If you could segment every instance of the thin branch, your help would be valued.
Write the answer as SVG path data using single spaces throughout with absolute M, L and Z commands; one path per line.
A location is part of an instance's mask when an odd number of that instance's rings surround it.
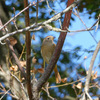
M 38 0 L 37 0 L 36 11 L 36 25 L 38 21 Z
M 32 93 L 31 82 L 31 78 L 30 80 L 31 76 L 30 72 L 31 66 L 31 61 L 30 57 L 31 51 L 31 43 L 30 32 L 28 31 L 26 31 L 26 75 L 27 89 L 29 97 L 30 100 L 32 100 Z M 29 10 L 28 8 L 25 12 L 25 23 L 26 25 L 25 24 L 26 27 L 30 25 L 29 14 Z M 24 0 L 24 7 L 25 9 L 28 5 L 28 0 Z
M 92 58 L 90 64 L 88 72 L 86 79 L 85 87 L 84 92 L 85 92 L 83 96 L 84 98 L 85 96 L 85 94 L 89 97 L 88 95 L 90 94 L 87 95 L 87 94 L 89 90 L 89 84 L 92 72 L 92 70 L 94 63 L 95 60 L 97 55 L 100 48 L 100 41 L 99 41 L 95 50 Z
M 47 5 L 49 9 L 51 9 L 56 15 L 56 11 L 51 8 L 49 4 L 48 0 L 46 0 Z M 62 29 L 62 24 L 60 19 L 59 20 L 60 26 Z
M 11 75 L 12 76 L 20 83 L 21 87 L 25 93 L 26 95 L 27 98 L 28 96 L 28 95 L 24 87 L 24 86 L 20 81 L 14 74 L 10 73 Z
M 49 91 L 44 88 L 41 88 L 47 93 L 48 97 L 52 100 L 56 100 L 51 96 L 50 97 L 50 93 L 48 92 Z
M 14 24 L 17 31 L 18 29 L 16 22 L 16 18 L 15 18 L 14 19 L 13 22 Z M 15 8 L 13 6 L 14 13 L 14 18 L 15 17 Z
M 22 74 L 24 77 L 25 79 L 26 77 L 26 75 L 24 69 L 23 69 L 17 56 L 16 55 L 12 45 L 11 44 L 9 40 L 10 39 L 6 39 L 6 41 L 11 52 L 13 57 L 14 57 L 15 61 L 19 68 L 22 73 Z M 5 27 L 3 31 L 6 33 L 8 29 L 7 30 L 7 27 L 5 31 Z M 0 20 L 0 25 L 3 26 L 1 19 Z
M 47 88 L 51 89 L 49 88 L 54 88 L 61 87 L 73 84 L 80 81 L 85 79 L 87 77 L 83 77 L 85 78 L 82 78 L 78 80 L 72 82 L 59 85 L 54 86 L 50 86 Z
M 88 28 L 84 22 L 79 15 L 79 12 L 74 11 L 76 12 L 72 14 L 75 14 L 77 16 L 86 28 L 87 30 Z M 97 41 L 94 37 L 90 31 L 89 32 L 90 34 L 96 43 L 97 43 Z M 93 27 L 95 25 L 94 23 Z
M 61 52 L 62 47 L 66 36 L 68 34 L 64 32 L 61 32 L 60 36 L 59 37 L 58 42 L 55 49 L 52 57 L 49 64 L 46 69 L 42 76 L 41 77 L 38 81 L 37 84 L 37 88 L 39 92 L 46 81 L 47 81 L 50 75 L 53 70 L 54 66 L 55 68 L 55 64 L 56 64 L 58 59 Z M 68 4 L 66 9 L 70 8 L 70 11 L 65 13 L 64 23 L 63 24 L 63 28 L 61 29 L 66 30 L 68 27 L 70 22 L 71 14 L 72 10 L 71 12 L 72 7 L 74 7 L 81 1 L 76 1 L 78 2 L 74 3 L 73 4 L 74 0 L 68 0 Z M 51 22 L 51 19 L 48 21 L 46 22 Z M 59 12 L 60 16 L 62 16 L 61 15 Z M 59 16 L 55 17 L 58 18 Z M 46 24 L 45 22 L 44 24 Z
M 77 30 L 73 31 L 68 29 L 67 30 L 63 30 L 59 28 L 52 27 L 52 26 L 48 24 L 44 24 L 43 27 L 46 28 L 51 31 L 62 32 L 80 32 L 93 30 L 92 27 L 91 27 L 87 29 Z
M 1 27 L 0 26 L 0 31 L 2 29 L 12 21 L 22 13 L 28 9 L 32 6 L 36 6 L 36 3 L 31 3 L 33 4 L 30 3 L 27 7 L 22 10 L 16 15 L 13 17 L 6 23 Z M 39 3 L 44 1 L 45 0 L 40 0 Z
M 6 41 L 11 52 L 13 57 L 14 58 L 16 63 L 18 66 L 24 78 L 26 79 L 26 74 L 22 66 L 21 65 L 19 60 L 15 53 L 13 46 L 11 45 L 9 39 L 6 39 Z
M 1 100 L 3 99 L 6 94 L 9 94 L 7 93 L 11 90 L 9 88 L 0 99 Z
M 92 58 L 90 64 L 89 69 L 86 80 L 85 87 L 85 91 L 88 91 L 89 89 L 89 83 L 92 71 L 93 65 L 97 55 L 100 48 L 100 41 L 99 41 L 95 50 Z
M 44 87 L 41 88 L 46 92 L 48 96 L 51 100 L 55 100 L 52 96 L 51 97 L 48 89 L 49 83 L 50 82 L 46 82 Z
M 57 14 L 48 20 L 37 24 L 32 24 L 32 25 L 27 27 L 23 29 L 18 30 L 7 34 L 1 37 L 0 40 L 1 41 L 7 38 L 8 37 L 9 37 L 16 34 L 17 33 L 19 33 L 27 31 L 33 28 L 34 28 L 38 27 L 40 30 L 41 25 L 47 24 L 53 22 L 51 21 L 55 21 L 58 20 L 61 16 L 62 18 L 62 15 L 70 10 L 74 7 L 80 2 L 78 1 L 72 4 L 61 12 Z M 40 27 L 39 28 L 39 26 L 40 26 Z

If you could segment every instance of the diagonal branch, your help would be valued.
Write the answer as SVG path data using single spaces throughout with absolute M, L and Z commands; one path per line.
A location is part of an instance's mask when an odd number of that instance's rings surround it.
M 99 50 L 100 50 L 100 41 L 99 41 L 95 50 L 92 58 L 90 64 L 88 73 L 86 78 L 85 89 L 84 88 L 85 93 L 84 92 L 83 98 L 85 98 L 85 94 L 89 97 L 88 91 L 89 91 L 89 84 L 91 76 L 93 65 Z M 87 94 L 88 94 L 88 95 L 87 95 Z
M 22 13 L 28 9 L 33 6 L 36 6 L 36 3 L 31 3 L 33 4 L 29 3 L 31 4 L 29 5 L 21 11 L 16 15 L 10 19 L 10 20 L 1 27 L 0 26 L 0 30 L 4 28 L 6 26 L 12 21 L 16 18 Z M 40 0 L 39 3 L 44 1 L 45 0 Z
M 26 79 L 26 74 L 22 66 L 21 65 L 19 60 L 15 53 L 15 52 L 12 45 L 10 43 L 9 39 L 6 39 L 6 41 L 11 52 L 13 57 L 14 58 L 16 63 L 18 66 L 24 78 Z
M 9 40 L 10 39 L 6 39 L 6 41 L 11 52 L 13 57 L 15 60 L 15 61 L 19 68 L 22 73 L 23 77 L 26 78 L 26 75 L 24 69 L 23 69 L 17 56 L 16 55 L 12 45 L 11 44 Z M 6 28 L 5 28 L 4 27 L 3 31 L 5 34 L 8 29 Z M 3 26 L 1 19 L 0 20 L 0 26 Z
M 1 41 L 7 38 L 8 37 L 9 37 L 18 33 L 24 32 L 29 30 L 33 28 L 37 28 L 38 26 L 40 29 L 42 25 L 43 25 L 53 22 L 51 21 L 55 21 L 58 20 L 61 16 L 62 18 L 62 15 L 70 10 L 74 7 L 80 2 L 78 1 L 72 4 L 61 12 L 57 14 L 48 20 L 37 24 L 32 24 L 32 25 L 27 27 L 23 29 L 18 30 L 7 34 L 1 37 L 0 40 Z M 66 27 L 66 29 L 67 29 L 67 28 Z M 40 26 L 40 27 L 39 27 L 39 26 Z
M 65 34 L 65 32 L 61 32 L 60 36 L 59 37 L 58 42 L 56 46 L 55 50 L 49 64 L 46 69 L 44 73 L 38 81 L 37 84 L 37 88 L 39 92 L 41 88 L 48 79 L 55 66 L 55 64 L 56 64 L 61 52 L 62 47 L 66 36 L 67 35 L 67 31 Z M 71 15 L 72 10 L 70 9 L 69 11 L 65 13 L 65 16 L 63 24 L 63 28 L 61 29 L 66 30 L 69 26 Z M 78 2 L 74 3 L 73 4 L 74 0 L 68 0 L 67 8 L 65 9 L 67 9 L 73 5 L 74 8 L 77 4 L 78 3 L 81 1 L 76 1 Z

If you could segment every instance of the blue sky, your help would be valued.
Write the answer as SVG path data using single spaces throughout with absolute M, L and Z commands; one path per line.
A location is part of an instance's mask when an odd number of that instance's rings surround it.
M 93 38 L 88 31 L 84 32 L 70 33 L 67 34 L 65 42 L 63 48 L 64 51 L 69 51 L 73 50 L 74 47 L 81 46 L 82 49 L 92 50 L 96 50 L 95 49 L 97 45 L 97 44 Z M 79 14 L 81 18 L 84 22 L 88 28 L 92 26 L 92 25 L 97 21 L 93 18 L 95 14 L 94 12 L 91 16 L 93 17 L 91 19 L 87 19 L 89 18 L 89 14 L 88 14 L 86 9 L 83 9 L 85 10 L 81 13 L 79 13 Z M 86 28 L 83 24 L 79 19 L 79 18 L 72 14 L 72 17 L 74 17 L 75 21 L 72 21 L 71 19 L 71 27 L 70 25 L 69 30 L 73 30 L 86 29 Z M 84 63 L 83 64 L 86 68 L 87 70 L 89 67 L 92 56 L 92 53 L 91 56 L 89 56 L 91 54 L 85 53 L 84 54 L 81 58 L 82 59 L 77 60 L 78 63 L 81 63 L 86 55 L 88 57 L 90 58 L 86 59 Z M 57 2 L 53 3 L 55 4 L 55 8 L 54 6 L 53 10 L 54 8 L 56 12 L 60 12 L 64 9 L 66 9 L 63 7 L 66 7 L 65 3 L 60 3 L 60 4 Z M 92 30 L 94 31 L 91 31 L 92 34 L 98 43 L 99 39 L 100 41 L 100 29 L 96 30 L 98 31 Z M 99 72 L 98 70 L 100 70 L 100 68 L 99 68 L 96 66 L 98 66 L 99 63 L 100 65 L 100 54 L 99 52 L 95 61 L 94 66 L 95 67 L 97 67 L 97 69 L 95 70 Z M 56 42 L 59 36 L 59 33 L 51 31 L 45 36 L 50 35 L 52 35 L 56 37 Z M 82 50 L 81 52 L 80 50 L 79 54 L 83 54 Z M 100 75 L 100 73 L 97 74 Z M 96 28 L 95 26 L 94 29 Z M 72 45 L 67 45 L 70 44 Z
M 75 33 L 69 33 L 67 34 L 65 42 L 63 47 L 63 51 L 67 52 L 65 51 L 71 52 L 73 49 L 74 48 L 78 46 L 82 46 L 81 47 L 83 50 L 86 49 L 90 50 L 90 47 L 93 46 L 91 49 L 91 50 L 95 50 L 97 44 L 91 36 L 89 32 L 79 32 Z M 74 16 L 75 21 L 72 21 L 71 19 L 71 27 L 70 25 L 69 30 L 74 30 L 85 29 L 85 27 L 81 21 L 80 21 L 78 17 L 77 17 L 72 14 L 73 18 Z M 85 12 L 80 13 L 79 13 L 81 18 L 87 26 L 88 28 L 92 26 L 96 21 L 94 18 L 88 19 L 89 15 L 90 14 L 86 13 L 87 12 L 85 8 L 84 11 Z M 65 2 L 64 4 L 63 2 L 59 4 L 59 2 L 54 1 L 55 8 L 54 6 L 53 10 L 54 8 L 57 13 L 62 11 L 62 10 L 66 8 Z M 100 65 L 100 53 L 98 53 L 97 57 L 94 64 L 94 67 L 97 67 L 96 71 L 100 72 L 98 71 L 100 71 L 100 68 L 96 66 L 98 66 L 99 63 Z M 92 31 L 91 32 L 97 41 L 99 41 L 100 39 L 100 29 L 99 29 L 95 32 L 94 30 Z M 56 37 L 55 41 L 56 40 L 57 42 L 60 33 L 51 31 L 48 32 L 48 33 L 43 36 L 46 37 L 48 35 L 52 35 Z M 83 64 L 83 66 L 85 66 L 87 70 L 89 67 L 90 63 L 92 56 L 92 54 Z M 76 63 L 81 63 L 83 60 L 85 56 L 89 56 L 89 54 L 88 53 L 84 53 L 84 55 L 78 60 L 73 59 L 73 61 L 78 62 Z M 40 41 L 38 37 L 38 36 L 42 35 L 38 33 L 40 32 L 37 33 L 40 35 L 36 35 L 36 41 L 33 42 L 36 43 L 40 43 Z M 83 51 L 80 51 L 79 53 L 80 55 L 83 54 Z M 94 13 L 93 12 L 92 17 L 96 14 Z M 49 8 L 48 12 L 50 10 Z M 100 73 L 97 74 L 100 75 Z
M 95 50 L 97 44 L 93 38 L 88 31 L 83 31 L 85 32 L 69 33 L 67 34 L 65 42 L 62 49 L 66 52 L 66 51 L 71 52 L 72 52 L 73 49 L 78 46 L 81 46 L 82 50 L 86 49 L 89 50 Z M 81 13 L 79 13 L 79 14 L 81 18 L 89 29 L 96 21 L 94 18 L 95 13 L 94 12 L 91 16 L 93 17 L 91 19 L 87 19 L 89 18 L 89 15 L 86 9 L 83 9 L 85 10 Z M 74 17 L 75 21 L 72 21 L 71 19 L 71 26 L 69 28 L 70 32 L 72 30 L 77 30 L 86 29 L 86 28 L 83 24 L 79 19 L 79 18 L 72 14 L 72 17 Z M 92 56 L 93 53 L 89 54 L 90 53 L 85 53 L 83 51 L 80 51 L 79 54 L 82 55 L 84 53 L 84 55 L 78 60 L 77 59 L 73 59 L 73 61 L 77 62 L 78 64 L 82 62 L 85 56 L 89 57 L 88 56 L 90 57 L 84 61 L 83 66 L 85 66 L 87 70 L 88 70 Z M 56 5 L 52 8 L 53 9 L 57 12 L 55 13 L 58 13 L 65 9 L 66 7 L 65 3 L 63 3 L 63 2 L 59 4 L 59 2 L 55 1 L 54 0 L 54 5 Z M 45 37 L 49 35 L 55 36 L 56 37 L 55 40 L 57 42 L 60 32 L 48 31 L 49 32 L 43 35 L 42 33 L 43 38 L 44 37 Z M 94 31 L 91 31 L 92 34 L 98 43 L 99 39 L 100 41 L 100 29 L 96 30 L 98 31 L 92 30 Z M 35 33 L 36 35 L 36 41 L 32 41 L 32 43 L 37 44 L 35 43 L 40 43 L 39 36 L 41 36 L 41 34 L 39 31 Z M 97 57 L 94 64 L 94 67 L 99 65 L 97 64 L 100 64 L 100 53 L 98 53 Z M 59 27 L 59 21 L 56 21 L 56 27 Z M 97 66 L 96 72 L 97 71 L 100 70 Z M 49 9 L 48 7 L 47 11 L 49 12 L 51 9 Z M 100 73 L 97 74 L 100 75 Z M 95 26 L 94 29 L 96 28 Z M 34 16 L 36 16 L 35 14 Z M 40 45 L 41 47 L 41 44 Z
M 86 49 L 90 50 L 90 47 L 93 46 L 91 49 L 91 50 L 95 50 L 97 44 L 92 37 L 89 32 L 79 32 L 75 33 L 68 33 L 63 47 L 63 51 L 69 51 L 69 52 L 73 50 L 73 48 L 78 47 L 76 46 L 81 46 L 82 49 Z M 91 19 L 87 19 L 89 18 L 89 14 L 88 14 L 86 9 L 83 9 L 85 10 L 81 13 L 79 13 L 79 14 L 81 18 L 87 26 L 88 28 L 92 26 L 96 21 L 93 17 L 94 17 L 95 13 L 92 14 L 92 18 Z M 71 19 L 71 27 L 70 25 L 69 30 L 74 30 L 85 29 L 85 27 L 81 21 L 80 22 L 79 18 L 72 14 L 72 17 L 74 17 L 75 21 L 72 21 Z M 54 7 L 52 9 L 53 9 L 57 12 L 55 13 L 58 13 L 65 9 L 66 8 L 66 4 L 64 2 L 60 3 L 59 4 L 59 0 L 58 1 L 54 1 Z M 100 29 L 99 29 L 95 32 L 94 30 L 92 31 L 91 32 L 94 37 L 97 41 L 98 42 L 100 38 Z M 60 33 L 52 31 L 49 31 L 48 33 L 43 36 L 45 37 L 49 35 L 52 35 L 56 37 L 55 41 L 56 40 L 57 42 Z M 98 65 L 100 62 L 100 53 L 98 53 L 98 55 L 94 64 L 94 66 L 98 66 Z M 88 67 L 89 67 L 92 55 L 89 57 L 90 58 L 86 60 L 85 63 L 86 68 L 88 69 Z M 90 55 L 87 53 L 83 53 L 85 54 L 81 57 L 81 59 L 77 60 L 78 63 L 82 63 L 80 62 L 85 58 L 83 57 Z M 37 37 L 41 35 L 41 32 L 40 34 L 36 36 L 36 41 L 34 41 L 35 44 L 40 42 L 39 38 Z M 57 21 L 56 25 L 57 27 L 59 26 L 58 21 Z M 79 53 L 80 55 L 84 52 L 80 51 Z M 49 13 L 50 9 L 51 10 L 50 8 L 47 9 Z M 29 0 L 33 2 L 35 0 Z M 20 11 L 16 11 L 17 14 Z M 10 4 L 11 2 L 10 3 L 8 2 L 5 3 Z M 34 16 L 36 16 L 35 14 Z M 95 26 L 94 28 L 96 28 Z

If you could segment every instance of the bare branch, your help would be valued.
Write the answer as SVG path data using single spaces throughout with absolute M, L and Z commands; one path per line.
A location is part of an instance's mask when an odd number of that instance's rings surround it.
M 31 43 L 30 32 L 28 31 L 26 31 L 26 75 L 27 89 L 29 97 L 30 100 L 32 100 L 32 93 L 31 82 L 31 78 L 30 80 L 31 76 L 30 72 L 31 66 L 31 61 L 30 57 L 31 51 Z M 29 9 L 25 11 L 25 23 L 26 25 L 25 24 L 26 27 L 30 25 L 29 14 Z M 24 0 L 24 7 L 25 9 L 28 5 L 28 0 Z
M 38 21 L 38 2 L 40 1 L 37 0 L 36 11 L 36 25 Z
M 40 91 L 42 87 L 49 77 L 52 71 L 53 71 L 53 67 L 54 68 L 57 61 L 61 52 L 62 47 L 66 36 L 68 34 L 64 32 L 61 32 L 60 36 L 59 37 L 58 42 L 55 49 L 52 57 L 49 64 L 46 69 L 42 76 L 41 77 L 38 81 L 37 83 L 37 87 L 38 91 Z M 70 8 L 70 12 L 68 9 L 69 12 L 66 12 L 65 15 L 63 26 L 63 28 L 61 29 L 66 30 L 68 28 L 70 21 L 71 16 L 71 12 L 72 12 Z M 79 1 L 75 3 L 74 2 L 73 4 L 74 0 L 70 0 L 72 1 L 68 0 L 68 4 L 66 10 L 69 8 L 75 7 L 77 4 L 77 3 L 81 2 Z M 56 15 L 57 17 L 56 16 L 55 20 L 65 12 L 65 10 L 61 13 L 60 13 Z M 52 21 L 52 19 L 51 19 L 47 21 L 48 22 L 43 24 L 47 24 L 47 23 Z M 55 17 L 54 15 L 53 19 Z
M 15 61 L 19 68 L 22 73 L 23 76 L 26 80 L 26 74 L 20 63 L 20 62 L 17 56 L 16 55 L 12 45 L 10 43 L 9 39 L 6 39 L 6 41 L 11 52 L 13 57 L 15 60 Z
M 36 3 L 32 3 L 31 5 L 31 2 L 28 6 L 21 11 L 16 15 L 13 17 L 6 23 L 1 27 L 0 26 L 0 31 L 2 29 L 12 21 L 22 13 L 28 9 L 32 6 L 36 6 Z M 39 3 L 44 1 L 45 0 L 40 0 Z
M 11 90 L 9 88 L 0 99 L 1 100 L 3 99 L 6 94 Z
M 85 91 L 88 91 L 89 87 L 89 83 L 91 75 L 94 62 L 96 58 L 98 52 L 100 48 L 100 41 L 99 41 L 95 50 L 92 58 L 90 64 L 88 74 L 86 80 L 85 87 Z
M 44 27 L 45 29 L 45 27 L 49 30 L 55 31 L 58 32 L 81 32 L 86 31 L 93 30 L 91 27 L 87 29 L 77 30 L 73 31 L 68 29 L 67 30 L 63 30 L 59 28 L 52 27 L 52 26 L 48 24 L 44 24 L 43 28 Z
M 20 81 L 14 74 L 10 73 L 12 77 L 13 76 L 21 85 L 21 89 L 22 88 L 26 95 L 27 98 L 28 96 L 28 95 L 24 87 L 23 83 L 20 82 Z
M 94 62 L 95 61 L 97 55 L 100 48 L 100 41 L 99 41 L 95 50 L 92 58 L 90 63 L 89 70 L 88 70 L 88 73 L 86 78 L 85 89 L 84 89 L 84 94 L 82 99 L 84 100 L 84 98 L 87 98 L 85 97 L 85 94 L 90 98 L 89 94 L 88 94 L 88 91 L 89 91 L 89 82 L 90 82 L 91 74 L 92 74 L 92 68 L 93 68 Z M 88 95 L 87 94 L 88 94 Z
M 32 24 L 32 25 L 27 27 L 23 29 L 18 30 L 7 34 L 1 37 L 0 40 L 1 41 L 7 38 L 8 37 L 9 37 L 18 33 L 19 33 L 30 30 L 30 29 L 38 27 L 39 30 L 41 27 L 41 25 L 47 24 L 53 22 L 51 21 L 55 21 L 61 17 L 62 17 L 62 15 L 70 10 L 74 7 L 79 3 L 79 2 L 79 1 L 72 4 L 61 12 L 57 14 L 48 20 L 41 23 L 36 24 Z M 39 26 L 40 26 L 40 27 L 39 28 Z M 32 31 L 32 30 L 31 29 L 31 31 Z
M 10 39 L 6 39 L 6 41 L 11 52 L 15 60 L 17 65 L 18 65 L 19 68 L 22 73 L 22 74 L 24 77 L 25 79 L 26 77 L 25 72 L 21 65 L 19 60 L 15 53 L 15 52 L 12 45 L 11 44 L 9 40 Z M 0 25 L 2 26 L 3 25 L 1 19 L 0 20 Z M 6 30 L 4 30 L 6 29 L 2 30 L 6 33 L 7 28 Z
M 84 22 L 79 15 L 79 12 L 74 11 L 76 12 L 74 13 L 80 20 L 86 28 L 87 30 L 88 28 Z M 96 43 L 97 43 L 97 41 L 94 37 L 90 31 L 89 32 L 90 34 Z M 91 27 L 92 28 L 95 24 Z M 99 21 L 98 19 L 97 23 Z

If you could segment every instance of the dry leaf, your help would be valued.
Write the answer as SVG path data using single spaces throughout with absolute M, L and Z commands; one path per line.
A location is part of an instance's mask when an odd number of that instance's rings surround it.
M 31 69 L 31 73 L 37 74 L 35 73 L 37 73 L 37 68 L 36 70 L 34 66 L 32 71 Z
M 97 70 L 94 75 L 93 74 L 92 79 L 96 79 L 97 77 Z
M 94 73 L 94 71 L 92 71 L 92 76 Z
M 17 42 L 17 40 L 13 37 L 9 37 L 10 42 L 13 47 Z
M 84 59 L 87 59 L 87 56 L 85 56 Z
M 32 39 L 35 40 L 35 35 L 33 33 Z
M 23 76 L 22 81 L 26 79 L 24 78 Z
M 73 84 L 72 88 L 75 89 L 75 84 Z
M 87 76 L 88 75 L 88 71 L 86 71 Z
M 39 72 L 40 73 L 44 73 L 44 68 L 40 68 L 36 70 Z
M 35 64 L 37 60 L 34 56 L 32 59 L 32 63 Z
M 20 61 L 20 63 L 22 67 L 26 66 L 26 61 Z
M 66 83 L 67 82 L 67 78 L 65 78 L 61 79 L 61 81 L 62 83 Z
M 82 82 L 81 82 L 76 85 L 76 86 L 78 89 L 82 89 Z
M 18 70 L 18 66 L 16 64 L 15 66 L 11 66 L 10 69 L 12 71 L 17 71 Z

